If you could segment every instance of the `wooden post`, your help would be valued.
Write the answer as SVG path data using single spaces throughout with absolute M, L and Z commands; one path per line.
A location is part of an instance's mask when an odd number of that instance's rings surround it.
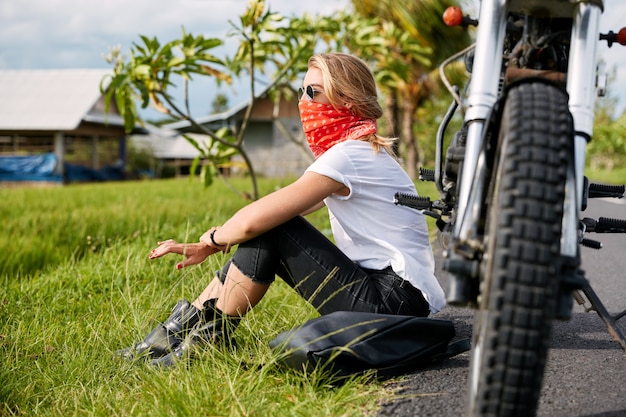
M 64 170 L 64 156 L 65 152 L 64 135 L 62 132 L 55 132 L 54 137 L 54 152 L 57 159 L 57 164 L 55 168 L 55 174 L 61 175 L 63 177 L 65 173 Z
M 95 170 L 99 169 L 98 148 L 98 139 L 99 139 L 97 135 L 92 135 L 91 146 L 92 166 L 91 168 Z

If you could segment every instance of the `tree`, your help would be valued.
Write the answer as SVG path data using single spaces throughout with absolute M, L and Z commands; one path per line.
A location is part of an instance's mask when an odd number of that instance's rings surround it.
M 588 164 L 594 169 L 605 169 L 610 170 L 616 166 L 623 166 L 626 162 L 626 137 L 624 133 L 626 130 L 626 112 L 622 113 L 619 117 L 614 116 L 617 99 L 612 97 L 608 97 L 598 101 L 595 111 L 595 116 L 593 134 L 593 138 L 590 142 L 587 148 L 588 156 Z
M 262 21 L 255 18 L 255 13 L 242 16 L 239 25 L 232 27 L 231 36 L 237 36 L 240 40 L 239 48 L 228 65 L 236 77 L 247 72 L 252 97 L 256 98 L 255 88 L 258 80 L 263 76 L 267 77 L 263 82 L 267 91 L 275 104 L 273 113 L 276 124 L 283 134 L 302 151 L 305 156 L 312 158 L 303 134 L 297 137 L 281 123 L 277 116 L 281 98 L 293 98 L 296 94 L 294 83 L 301 79 L 307 68 L 307 59 L 317 51 L 328 51 L 337 50 L 340 46 L 336 41 L 337 33 L 342 31 L 341 18 L 305 15 L 286 19 L 282 16 L 275 15 Z M 247 111 L 251 112 L 254 101 Z M 257 9 L 256 16 L 261 12 Z
M 226 95 L 222 94 L 217 94 L 212 102 L 212 114 L 216 114 L 221 113 L 227 111 L 229 107 L 228 98 Z
M 469 44 L 469 35 L 460 28 L 447 28 L 440 17 L 448 6 L 458 5 L 458 1 L 450 0 L 354 0 L 353 4 L 357 13 L 365 17 L 365 20 L 355 18 L 350 24 L 352 29 L 348 31 L 345 41 L 348 48 L 357 51 L 374 64 L 376 77 L 380 87 L 387 98 L 385 105 L 386 118 L 399 125 L 401 151 L 407 171 L 412 178 L 417 178 L 417 166 L 423 161 L 423 155 L 415 138 L 414 131 L 419 114 L 417 110 L 437 91 L 438 81 L 438 66 L 446 58 Z
M 233 155 L 232 149 L 237 150 L 236 145 L 230 141 L 226 131 L 221 130 L 214 132 L 197 124 L 191 114 L 188 97 L 188 83 L 197 75 L 212 76 L 219 82 L 231 82 L 232 78 L 225 70 L 225 62 L 211 54 L 210 50 L 222 44 L 222 40 L 187 34 L 183 28 L 181 38 L 162 45 L 158 39 L 140 35 L 142 43 L 133 43 L 130 59 L 126 62 L 118 50 L 111 51 L 107 59 L 113 66 L 113 75 L 103 80 L 100 87 L 105 97 L 105 111 L 108 112 L 111 101 L 115 100 L 118 110 L 124 121 L 126 131 L 131 131 L 137 122 L 141 122 L 137 112 L 136 99 L 140 100 L 142 108 L 151 105 L 160 112 L 175 120 L 188 120 L 211 139 L 205 148 L 189 137 L 185 137 L 202 153 L 191 166 L 194 173 L 200 158 L 207 158 L 210 164 L 202 166 L 201 175 L 205 184 L 210 184 L 218 164 Z M 184 95 L 183 106 L 176 102 L 172 95 L 177 79 L 182 79 Z
M 220 59 L 210 54 L 209 50 L 222 44 L 221 39 L 205 39 L 202 35 L 194 36 L 183 32 L 183 37 L 162 46 L 156 38 L 141 37 L 143 45 L 133 44 L 131 59 L 126 63 L 118 54 L 111 57 L 110 62 L 114 64 L 114 74 L 105 92 L 107 109 L 114 97 L 128 131 L 139 120 L 135 105 L 136 98 L 140 98 L 143 108 L 150 104 L 162 112 L 182 120 L 187 120 L 195 130 L 208 136 L 209 140 L 205 145 L 187 137 L 200 153 L 192 165 L 191 172 L 195 172 L 202 159 L 209 164 L 201 164 L 201 177 L 205 185 L 209 186 L 217 172 L 218 165 L 238 154 L 242 157 L 252 182 L 252 193 L 241 193 L 257 200 L 258 194 L 256 176 L 251 162 L 243 146 L 244 137 L 255 103 L 258 99 L 256 89 L 260 76 L 271 72 L 265 88 L 277 103 L 281 96 L 295 96 L 291 82 L 299 77 L 307 68 L 307 60 L 321 41 L 331 48 L 339 26 L 333 19 L 325 17 L 315 18 L 309 16 L 287 19 L 266 9 L 264 0 L 251 0 L 247 10 L 240 16 L 238 24 L 231 22 L 232 29 L 228 36 L 237 36 L 240 42 L 239 47 L 233 57 Z M 218 85 L 231 82 L 233 78 L 243 74 L 249 76 L 250 100 L 241 126 L 233 131 L 226 128 L 213 131 L 198 123 L 191 115 L 187 93 L 188 85 L 193 76 L 212 76 Z M 170 93 L 176 85 L 174 77 L 182 78 L 185 95 L 183 107 L 177 104 Z

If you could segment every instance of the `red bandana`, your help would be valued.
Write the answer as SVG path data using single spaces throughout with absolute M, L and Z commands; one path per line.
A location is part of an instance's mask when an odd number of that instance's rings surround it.
M 375 119 L 366 119 L 360 118 L 350 113 L 348 109 L 342 108 L 338 110 L 329 104 L 313 102 L 314 101 L 301 100 L 299 103 L 299 109 L 305 135 L 309 146 L 313 154 L 316 159 L 335 144 L 349 140 L 357 139 L 377 132 L 377 124 Z

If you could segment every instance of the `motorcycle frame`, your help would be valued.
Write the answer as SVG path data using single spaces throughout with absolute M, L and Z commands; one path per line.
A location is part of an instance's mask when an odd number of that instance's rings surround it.
M 482 243 L 478 232 L 478 226 L 481 222 L 483 202 L 485 197 L 488 171 L 484 168 L 486 153 L 484 141 L 488 120 L 499 98 L 499 89 L 503 59 L 503 48 L 509 11 L 532 12 L 532 7 L 540 7 L 537 3 L 552 5 L 554 13 L 561 14 L 569 10 L 573 19 L 567 75 L 567 91 L 569 95 L 569 109 L 573 117 L 575 132 L 575 158 L 569 168 L 564 205 L 563 230 L 561 241 L 561 255 L 575 258 L 578 254 L 578 218 L 582 206 L 584 173 L 587 143 L 591 139 L 594 119 L 594 106 L 596 95 L 596 58 L 600 18 L 603 6 L 602 0 L 579 0 L 575 2 L 559 0 L 548 2 L 509 0 L 482 0 L 480 10 L 472 74 L 464 122 L 467 129 L 466 149 L 461 171 L 456 212 L 456 220 L 452 232 L 452 252 L 463 258 L 476 258 L 476 253 L 468 255 L 467 248 L 480 248 Z

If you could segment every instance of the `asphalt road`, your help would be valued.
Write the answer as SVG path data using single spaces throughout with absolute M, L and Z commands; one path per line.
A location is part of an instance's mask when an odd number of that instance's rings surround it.
M 613 339 L 600 317 L 594 312 L 586 312 L 584 307 L 574 303 L 573 316 L 570 321 L 555 321 L 549 355 L 537 415 L 543 417 L 626 417 L 626 354 Z M 397 394 L 394 399 L 382 405 L 379 416 L 457 417 L 463 415 L 466 401 L 469 357 L 469 353 L 463 353 L 437 366 L 407 376 L 402 379 L 388 382 Z M 612 315 L 626 310 L 626 234 L 588 234 L 589 238 L 603 242 L 604 247 L 600 250 L 583 248 L 583 268 L 592 287 Z M 606 200 L 596 199 L 591 201 L 583 216 L 592 218 L 605 217 L 626 219 L 626 200 Z M 455 324 L 458 337 L 470 337 L 473 317 L 472 310 L 446 307 L 434 317 L 451 319 Z M 618 322 L 619 329 L 626 335 L 626 316 Z M 439 273 L 439 277 L 445 289 L 445 274 Z

